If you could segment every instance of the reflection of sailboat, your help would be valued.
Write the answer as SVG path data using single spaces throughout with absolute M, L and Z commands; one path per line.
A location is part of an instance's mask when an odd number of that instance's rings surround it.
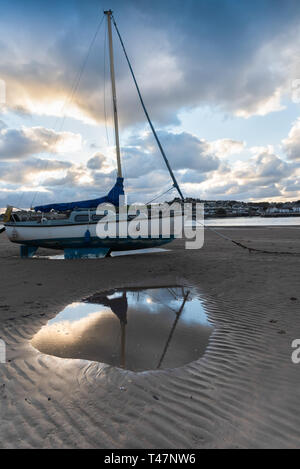
M 126 333 L 128 305 L 127 296 L 126 291 L 123 291 L 121 296 L 116 297 L 106 293 L 94 295 L 86 300 L 89 303 L 96 304 L 100 304 L 103 306 L 109 307 L 113 313 L 117 316 L 120 322 L 121 330 L 121 338 L 120 361 L 120 366 L 125 369 L 126 363 Z M 173 337 L 177 325 L 186 303 L 190 294 L 188 290 L 186 294 L 182 288 L 182 303 L 178 311 L 174 311 L 176 317 L 169 334 L 161 356 L 157 365 L 157 369 L 161 368 L 163 362 Z M 139 296 L 139 290 L 137 292 Z M 171 291 L 173 296 L 174 293 Z
M 186 302 L 190 293 L 189 290 L 185 295 L 183 299 L 183 302 L 179 310 L 176 314 L 176 317 L 171 330 L 165 346 L 158 364 L 157 369 L 159 369 L 160 368 L 162 364 L 166 354 L 176 328 L 178 322 L 182 313 Z
M 111 10 L 104 12 L 107 17 L 109 44 L 110 67 L 115 134 L 117 169 L 117 180 L 114 186 L 106 196 L 92 200 L 80 201 L 68 203 L 55 203 L 37 206 L 31 211 L 21 211 L 13 214 L 13 207 L 8 205 L 4 220 L 7 234 L 10 241 L 21 244 L 21 257 L 32 257 L 40 246 L 53 249 L 63 249 L 67 258 L 96 256 L 101 257 L 107 255 L 112 251 L 141 249 L 154 247 L 170 242 L 177 236 L 181 234 L 182 213 L 181 209 L 175 213 L 171 213 L 171 221 L 168 216 L 169 233 L 163 233 L 160 225 L 158 236 L 150 233 L 148 217 L 139 217 L 139 230 L 144 236 L 130 236 L 127 229 L 129 218 L 119 210 L 120 199 L 124 198 L 123 178 L 120 153 L 118 117 L 115 78 L 112 35 L 112 21 L 119 38 L 144 111 L 170 175 L 173 184 L 167 192 L 175 187 L 183 201 L 183 196 L 173 172 L 146 109 L 122 40 Z M 117 212 L 116 217 L 113 210 L 110 219 L 106 216 L 97 213 L 97 207 L 103 203 L 108 203 L 115 207 Z M 99 237 L 96 230 L 98 222 L 101 226 L 104 222 L 108 232 L 117 233 L 109 237 Z M 153 216 L 158 224 L 161 225 L 160 214 Z M 129 235 L 124 236 L 124 232 Z
M 197 360 L 205 353 L 213 329 L 206 315 L 200 299 L 185 287 L 169 287 L 117 289 L 105 291 L 69 305 L 38 332 L 32 340 L 31 344 L 41 352 L 63 358 L 78 358 L 100 362 L 138 372 L 148 370 L 175 368 Z
M 109 295 L 102 294 L 99 295 L 97 294 L 92 297 L 88 299 L 88 303 L 100 304 L 104 306 L 109 307 L 112 311 L 118 318 L 120 322 L 121 330 L 121 342 L 120 365 L 124 369 L 126 365 L 126 333 L 127 317 L 128 305 L 126 291 L 124 291 L 122 295 L 123 296 L 110 298 Z

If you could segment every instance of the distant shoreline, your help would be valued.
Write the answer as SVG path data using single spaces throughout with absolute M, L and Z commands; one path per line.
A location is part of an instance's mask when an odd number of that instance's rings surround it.
M 241 215 L 237 214 L 216 215 L 212 216 L 208 215 L 203 218 L 207 219 L 217 219 L 222 218 L 220 219 L 227 218 L 288 218 L 292 217 L 292 218 L 296 217 L 300 217 L 300 213 L 297 213 L 293 214 L 284 214 L 264 215 L 247 215 L 243 214 Z

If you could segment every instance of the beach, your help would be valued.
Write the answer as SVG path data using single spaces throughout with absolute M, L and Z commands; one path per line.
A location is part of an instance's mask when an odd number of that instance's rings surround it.
M 250 253 L 206 229 L 204 247 L 199 250 L 185 250 L 183 240 L 176 240 L 162 253 L 133 255 L 95 260 L 69 260 L 19 259 L 19 247 L 9 242 L 4 233 L 0 235 L 1 281 L 0 306 L 0 337 L 7 345 L 7 363 L 0 365 L 0 448 L 295 448 L 300 446 L 300 413 L 298 404 L 300 392 L 300 366 L 292 362 L 292 341 L 300 338 L 299 290 L 300 268 L 300 242 L 300 226 L 262 227 L 219 227 L 221 233 L 253 248 L 287 252 L 292 254 L 274 254 Z M 215 326 L 206 352 L 200 359 L 179 368 L 135 373 L 95 362 L 59 358 L 42 354 L 28 343 L 36 332 L 67 305 L 97 292 L 114 288 L 162 286 L 160 285 L 183 285 L 195 287 L 204 301 L 209 320 Z M 40 254 L 53 254 L 41 249 Z

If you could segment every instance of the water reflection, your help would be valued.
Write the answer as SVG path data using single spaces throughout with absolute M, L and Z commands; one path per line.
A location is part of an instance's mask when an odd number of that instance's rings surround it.
M 66 358 L 79 358 L 97 361 L 132 370 L 137 371 L 178 367 L 195 360 L 205 353 L 212 327 L 208 320 L 202 303 L 190 288 L 172 287 L 140 289 L 121 289 L 98 293 L 78 303 L 73 303 L 67 307 L 37 333 L 32 340 L 32 345 L 39 350 L 44 353 Z

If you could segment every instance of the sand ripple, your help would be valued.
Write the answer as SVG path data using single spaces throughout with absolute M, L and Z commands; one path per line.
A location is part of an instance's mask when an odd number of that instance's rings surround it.
M 27 342 L 46 321 L 48 317 L 27 317 L 7 320 L 1 325 L 0 336 L 5 339 L 13 357 L 11 362 L 1 368 L 1 445 L 6 448 L 18 446 L 23 448 L 42 447 L 166 448 L 221 447 L 290 447 L 299 445 L 300 431 L 300 414 L 298 410 L 297 379 L 296 371 L 290 360 L 289 341 L 286 334 L 278 334 L 279 330 L 290 327 L 282 317 L 279 325 L 270 323 L 262 312 L 270 309 L 270 305 L 260 302 L 259 308 L 250 302 L 239 308 L 233 301 L 221 299 L 208 299 L 206 305 L 210 319 L 216 327 L 205 355 L 196 362 L 178 369 L 135 374 L 99 364 L 82 360 L 66 360 L 39 354 Z M 272 309 L 272 318 L 281 317 L 275 305 Z M 286 345 L 286 354 L 282 353 L 282 347 Z

